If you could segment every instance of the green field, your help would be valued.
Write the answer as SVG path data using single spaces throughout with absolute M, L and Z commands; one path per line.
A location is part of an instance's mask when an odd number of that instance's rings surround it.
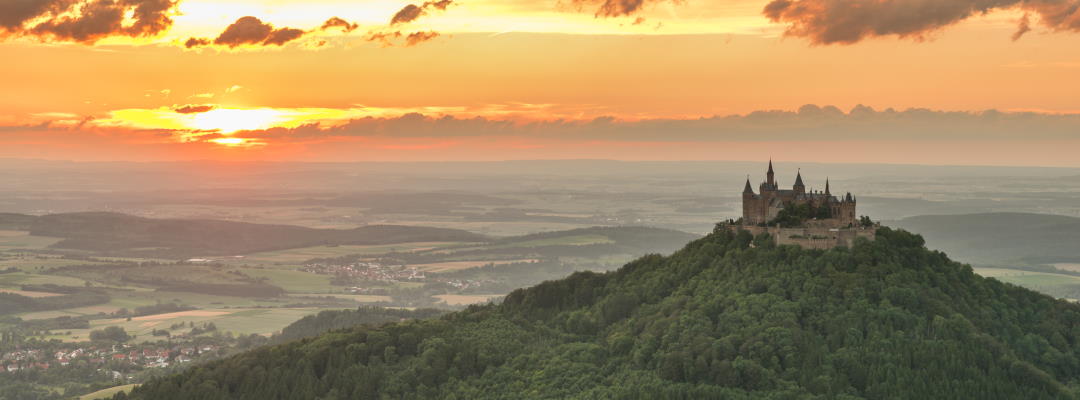
M 325 308 L 258 308 L 252 309 L 225 308 L 221 309 L 208 309 L 135 317 L 130 320 L 123 318 L 111 318 L 92 320 L 90 329 L 69 329 L 54 331 L 52 335 L 45 336 L 46 339 L 55 339 L 65 341 L 80 341 L 88 339 L 90 331 L 110 326 L 119 326 L 132 335 L 136 336 L 135 342 L 152 341 L 163 339 L 151 335 L 153 330 L 168 330 L 173 334 L 185 333 L 189 331 L 188 323 L 193 323 L 197 326 L 210 322 L 214 323 L 220 332 L 232 332 L 236 334 L 255 334 L 268 336 L 304 316 L 317 313 Z M 185 327 L 170 331 L 170 325 L 184 323 Z
M 112 398 L 116 393 L 123 392 L 128 392 L 137 385 L 135 384 L 128 384 L 105 389 L 84 395 L 79 397 L 79 400 L 99 400 Z
M 0 250 L 21 249 L 43 249 L 62 240 L 61 238 L 46 237 L 40 236 L 32 236 L 26 231 L 22 231 L 0 230 Z
M 295 270 L 277 269 L 242 268 L 238 270 L 247 275 L 257 278 L 265 278 L 269 280 L 269 283 L 280 287 L 291 293 L 319 293 L 340 292 L 341 288 L 336 288 L 330 285 L 331 276 L 326 275 L 322 275 Z
M 81 286 L 85 285 L 86 281 L 82 279 L 72 277 L 52 275 L 35 274 L 23 272 L 0 274 L 0 287 L 16 287 L 29 284 L 33 285 L 50 284 L 69 286 Z

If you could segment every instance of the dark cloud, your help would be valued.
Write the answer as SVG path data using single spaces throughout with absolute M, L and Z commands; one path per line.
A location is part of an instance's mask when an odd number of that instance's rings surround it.
M 359 118 L 334 127 L 312 124 L 290 129 L 284 128 L 238 133 L 239 137 L 296 139 L 331 137 L 392 137 L 396 138 L 504 136 L 623 141 L 722 142 L 824 141 L 851 140 L 867 141 L 882 140 L 961 140 L 984 141 L 991 140 L 1080 139 L 1080 114 L 1050 114 L 988 110 L 981 112 L 953 112 L 914 108 L 905 110 L 888 109 L 880 111 L 859 105 L 846 112 L 832 106 L 805 105 L 796 111 L 766 110 L 753 112 L 748 114 L 691 119 L 653 119 L 626 121 L 610 117 L 601 117 L 588 120 L 553 120 L 537 122 L 520 122 L 483 118 L 435 117 L 412 113 L 393 118 Z
M 390 23 L 392 25 L 410 22 L 419 18 L 423 13 L 423 8 L 420 7 L 413 4 L 408 4 L 393 16 Z
M 170 28 L 173 22 L 169 15 L 178 4 L 175 0 L 1 0 L 0 5 L 0 30 L 14 36 L 34 36 L 59 41 L 65 41 L 92 44 L 104 38 L 114 36 L 142 37 L 153 36 Z
M 1025 34 L 1031 30 L 1030 25 L 1030 14 L 1025 13 L 1019 23 L 1017 29 L 1011 37 L 1013 41 L 1017 41 Z
M 441 35 L 437 32 L 432 31 L 424 32 L 415 32 L 410 34 L 406 37 L 405 46 L 413 46 L 433 39 Z
M 208 39 L 202 38 L 190 38 L 185 43 L 185 47 L 190 48 L 212 44 L 233 48 L 243 45 L 258 45 L 265 46 L 274 45 L 281 46 L 288 42 L 298 39 L 307 33 L 303 30 L 291 28 L 275 28 L 270 24 L 252 16 L 245 16 L 230 25 L 216 38 L 212 42 Z
M 346 33 L 350 32 L 358 28 L 358 24 L 354 23 L 350 23 L 347 21 L 338 17 L 332 17 L 325 22 L 320 28 L 322 30 L 326 30 L 337 27 L 342 29 Z
M 594 13 L 595 17 L 614 17 L 629 16 L 637 13 L 642 10 L 647 0 L 572 0 L 572 3 L 580 7 L 585 5 L 598 7 Z M 680 3 L 682 0 L 670 0 L 674 3 Z M 668 0 L 650 0 L 650 2 L 666 1 Z
M 787 25 L 786 35 L 807 38 L 815 44 L 851 44 L 867 38 L 893 35 L 903 38 L 924 39 L 928 34 L 971 17 L 997 10 L 1017 8 L 1038 14 L 1042 23 L 1053 30 L 1080 31 L 1080 1 L 1076 0 L 877 0 L 873 1 L 857 0 L 772 0 L 763 10 L 764 15 L 773 21 Z M 1029 20 L 1025 18 L 1014 37 L 1018 38 L 1030 29 Z
M 390 25 L 394 25 L 411 22 L 426 14 L 427 10 L 433 8 L 439 10 L 445 10 L 453 3 L 452 0 L 442 0 L 438 1 L 431 1 L 423 3 L 418 6 L 414 4 L 408 4 L 396 13 L 391 19 Z
M 288 28 L 274 29 L 267 38 L 262 43 L 266 45 L 276 45 L 280 46 L 288 42 L 299 38 L 305 34 L 303 30 Z
M 367 36 L 366 35 L 366 40 L 374 42 L 378 42 L 386 46 L 393 46 L 393 41 L 403 36 L 400 31 L 394 31 L 390 32 L 369 32 Z
M 440 33 L 433 31 L 419 31 L 406 34 L 400 31 L 373 31 L 368 33 L 365 39 L 369 41 L 379 43 L 386 47 L 391 47 L 399 44 L 405 47 L 411 47 L 436 38 L 440 36 Z M 400 43 L 397 40 L 404 38 Z
M 212 43 L 211 40 L 203 38 L 189 38 L 184 44 L 186 48 L 200 47 L 209 45 Z
M 173 111 L 183 114 L 189 114 L 202 113 L 210 111 L 217 107 L 213 105 L 184 105 L 182 106 L 174 107 Z

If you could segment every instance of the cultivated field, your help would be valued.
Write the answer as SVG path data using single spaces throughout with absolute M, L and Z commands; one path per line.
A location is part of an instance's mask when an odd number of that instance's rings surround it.
M 449 305 L 459 306 L 464 305 L 484 303 L 491 299 L 503 296 L 502 294 L 490 294 L 486 295 L 438 295 L 432 296 Z

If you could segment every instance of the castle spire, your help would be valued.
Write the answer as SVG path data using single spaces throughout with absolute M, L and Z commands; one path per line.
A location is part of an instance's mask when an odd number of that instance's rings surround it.
M 801 168 L 799 172 L 798 172 L 796 180 L 794 185 L 793 186 L 793 190 L 797 193 L 802 194 L 806 193 L 804 184 L 801 177 Z
M 743 193 L 746 194 L 754 194 L 754 193 L 751 186 L 749 178 L 749 174 L 747 178 Z
M 825 192 L 824 194 L 827 196 L 831 195 L 830 192 L 829 182 L 829 178 L 827 177 L 826 181 Z
M 769 164 L 769 165 L 767 173 L 767 181 L 766 181 L 769 186 L 775 187 L 775 184 L 773 166 L 772 160 L 770 157 Z

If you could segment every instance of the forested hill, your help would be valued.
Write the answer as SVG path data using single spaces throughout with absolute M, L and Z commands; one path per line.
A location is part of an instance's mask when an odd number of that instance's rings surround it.
M 853 249 L 814 250 L 772 245 L 768 239 L 718 232 L 693 242 L 671 256 L 648 255 L 608 274 L 581 273 L 510 293 L 502 304 L 475 307 L 437 319 L 411 321 L 375 327 L 358 327 L 244 353 L 141 385 L 129 396 L 140 399 L 516 399 L 520 398 L 725 399 L 775 398 L 779 399 L 934 398 L 1024 399 L 1075 398 L 1080 370 L 1080 306 L 975 275 L 969 267 L 949 260 L 943 253 L 926 250 L 922 237 L 882 227 L 875 242 L 860 241 Z

